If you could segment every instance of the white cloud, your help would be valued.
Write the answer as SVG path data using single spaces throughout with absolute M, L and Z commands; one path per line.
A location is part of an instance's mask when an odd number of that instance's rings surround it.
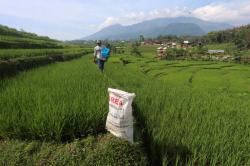
M 140 12 L 132 12 L 127 14 L 123 16 L 117 17 L 108 17 L 99 27 L 99 29 L 115 24 L 129 25 L 141 22 L 142 21 L 148 20 L 156 18 L 172 17 L 183 16 L 185 15 L 186 16 L 191 14 L 186 7 L 181 8 L 177 7 L 175 9 L 171 9 L 173 10 L 167 8 L 159 10 L 153 10 L 147 13 L 142 11 Z
M 123 16 L 117 17 L 109 17 L 98 27 L 101 28 L 114 24 L 116 24 L 129 25 L 156 18 L 167 17 L 172 18 L 170 17 L 187 16 L 191 16 L 199 18 L 204 20 L 216 22 L 227 22 L 233 24 L 245 24 L 250 23 L 250 2 L 244 1 L 238 2 L 237 6 L 235 4 L 235 0 L 233 4 L 233 2 L 221 3 L 217 3 L 211 4 L 201 7 L 190 10 L 186 7 L 177 7 L 173 9 L 166 8 L 164 9 L 153 10 L 146 13 L 147 12 L 134 12 Z
M 237 9 L 233 9 L 221 4 L 215 4 L 213 5 L 209 5 L 202 7 L 196 9 L 192 12 L 194 16 L 198 17 L 205 20 L 214 21 L 224 21 L 222 22 L 233 21 L 239 19 L 241 19 L 242 16 L 240 14 L 240 8 L 236 10 Z
M 241 16 L 246 17 L 248 17 L 249 19 L 250 15 L 250 2 L 249 4 L 245 4 L 240 10 L 239 12 Z

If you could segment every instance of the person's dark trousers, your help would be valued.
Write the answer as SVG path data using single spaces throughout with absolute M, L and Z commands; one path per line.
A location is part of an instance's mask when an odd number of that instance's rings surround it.
M 103 73 L 104 68 L 105 60 L 98 59 L 98 64 L 99 68 Z

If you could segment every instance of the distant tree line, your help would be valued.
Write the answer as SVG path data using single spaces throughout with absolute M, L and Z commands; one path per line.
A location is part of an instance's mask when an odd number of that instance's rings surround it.
M 211 32 L 201 38 L 204 42 L 209 43 L 234 43 L 237 47 L 238 49 L 243 50 L 250 49 L 250 25 L 245 25 L 247 26 L 242 26 L 240 27 L 227 30 L 214 32 Z
M 181 43 L 186 40 L 190 41 L 192 43 L 197 44 L 202 40 L 201 37 L 202 36 L 185 36 L 169 35 L 160 35 L 155 38 L 148 38 L 144 40 L 149 42 L 152 41 L 158 41 L 162 43 L 175 42 Z
M 206 35 L 202 36 L 186 36 L 166 35 L 161 35 L 155 38 L 148 38 L 144 40 L 148 41 L 171 42 L 178 42 L 180 43 L 184 41 L 185 40 L 187 40 L 194 44 L 200 44 L 198 43 L 204 44 L 229 43 L 233 43 L 236 45 L 237 49 L 242 50 L 250 49 L 250 25 L 245 25 L 247 26 L 243 26 L 231 29 L 220 31 L 211 32 Z

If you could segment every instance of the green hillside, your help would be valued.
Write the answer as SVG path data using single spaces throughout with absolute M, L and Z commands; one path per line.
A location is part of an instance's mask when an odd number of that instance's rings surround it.
M 7 27 L 7 26 L 0 25 L 0 48 L 60 48 L 62 47 L 61 42 L 48 38 L 50 37 L 45 37 L 39 36 L 35 34 L 22 31 L 19 31 L 15 29 Z
M 234 43 L 237 47 L 238 49 L 243 50 L 250 49 L 250 25 L 245 25 L 247 26 L 243 26 L 235 28 L 222 31 L 211 32 L 204 36 L 203 39 L 204 40 L 209 43 Z
M 64 61 L 73 59 L 78 58 L 92 51 L 92 47 L 91 49 L 84 47 L 81 45 L 76 45 L 63 43 L 63 42 L 51 39 L 48 37 L 39 36 L 35 34 L 21 31 L 15 29 L 0 25 L 0 78 L 15 74 L 19 71 L 37 67 L 39 66 L 48 64 L 60 61 Z

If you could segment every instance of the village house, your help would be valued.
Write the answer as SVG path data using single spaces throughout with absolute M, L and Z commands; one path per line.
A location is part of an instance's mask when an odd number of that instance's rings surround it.
M 172 48 L 177 48 L 177 43 L 173 42 L 172 44 Z
M 191 43 L 188 41 L 183 41 L 182 46 L 181 44 L 181 48 L 186 49 L 191 47 Z
M 223 50 L 208 50 L 208 53 L 211 54 L 224 54 L 226 52 Z
M 157 53 L 156 56 L 157 58 L 164 59 L 166 56 L 167 47 L 158 47 L 156 53 Z
M 223 50 L 208 50 L 208 53 L 211 54 L 224 54 L 226 52 Z

